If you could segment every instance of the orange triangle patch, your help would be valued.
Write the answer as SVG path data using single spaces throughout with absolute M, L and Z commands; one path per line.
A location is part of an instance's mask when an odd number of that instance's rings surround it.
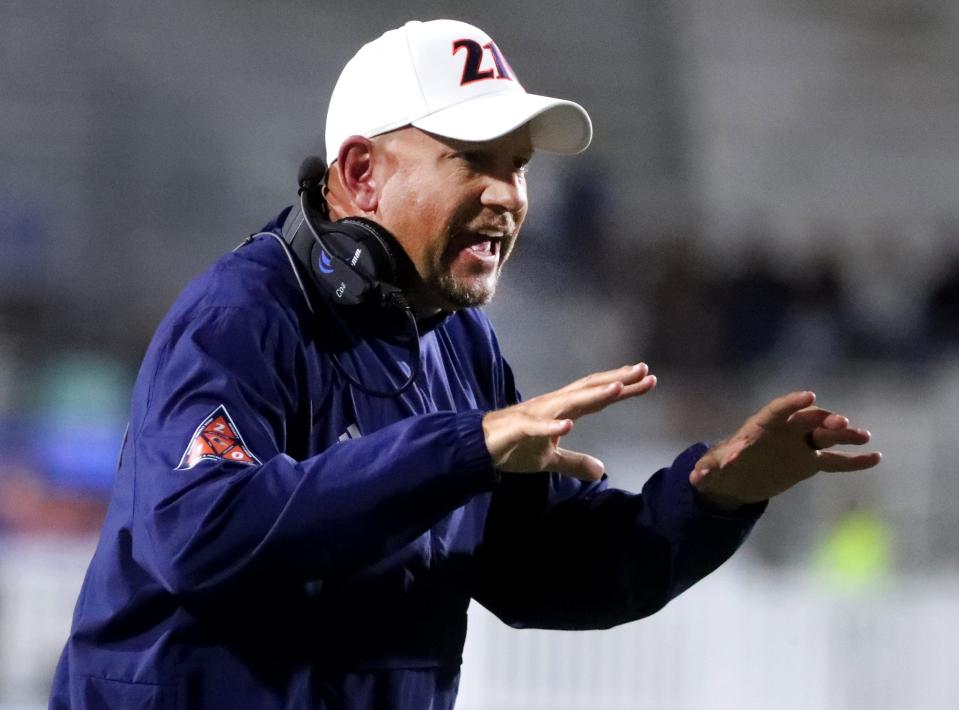
M 203 460 L 221 460 L 252 465 L 261 463 L 246 446 L 237 428 L 225 407 L 222 403 L 197 427 L 184 453 L 176 470 L 190 469 Z

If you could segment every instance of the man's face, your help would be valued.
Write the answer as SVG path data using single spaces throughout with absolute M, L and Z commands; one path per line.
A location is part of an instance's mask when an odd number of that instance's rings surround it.
M 525 127 L 490 142 L 474 143 L 442 138 L 409 127 L 376 138 L 378 159 L 374 165 L 374 176 L 380 188 L 375 218 L 394 234 L 414 264 L 422 282 L 411 287 L 411 295 L 425 306 L 448 310 L 483 305 L 492 299 L 500 271 L 512 250 L 527 211 L 525 167 L 532 153 L 528 132 Z

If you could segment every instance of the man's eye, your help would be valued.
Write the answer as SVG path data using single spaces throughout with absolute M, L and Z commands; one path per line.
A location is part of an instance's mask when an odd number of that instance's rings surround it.
M 460 154 L 460 156 L 463 160 L 473 165 L 480 165 L 483 161 L 483 157 L 481 153 L 477 151 L 465 151 Z

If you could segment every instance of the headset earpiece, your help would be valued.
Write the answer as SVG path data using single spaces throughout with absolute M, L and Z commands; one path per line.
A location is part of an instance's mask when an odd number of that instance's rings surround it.
M 375 222 L 361 217 L 348 217 L 335 222 L 329 222 L 322 192 L 327 177 L 327 165 L 319 157 L 308 157 L 302 163 L 298 180 L 299 184 L 301 222 L 294 229 L 291 246 L 310 271 L 317 286 L 337 303 L 345 305 L 372 303 L 386 308 L 409 307 L 396 285 L 399 279 L 398 264 L 405 255 L 393 236 L 384 228 Z
M 299 233 L 294 238 L 294 248 L 299 254 L 305 245 L 309 250 L 303 261 L 308 263 L 315 282 L 339 304 L 354 305 L 383 301 L 385 287 L 393 287 L 396 281 L 395 261 L 383 229 L 370 221 L 352 217 L 336 222 L 305 219 L 303 227 L 308 234 Z M 306 245 L 298 244 L 305 237 L 309 239 Z

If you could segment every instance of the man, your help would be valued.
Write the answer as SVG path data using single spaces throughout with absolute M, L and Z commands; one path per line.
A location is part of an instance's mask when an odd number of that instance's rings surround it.
M 525 94 L 501 52 L 485 33 L 461 22 L 408 23 L 365 46 L 345 68 L 334 91 L 327 121 L 328 174 L 304 176 L 302 208 L 282 216 L 191 284 L 161 324 L 140 369 L 109 515 L 79 599 L 72 631 L 54 680 L 52 708 L 451 708 L 455 700 L 468 603 L 473 597 L 511 625 L 572 629 L 608 627 L 650 614 L 723 562 L 740 545 L 769 498 L 819 470 L 849 470 L 873 467 L 879 456 L 821 451 L 834 445 L 866 443 L 869 435 L 838 415 L 813 407 L 813 394 L 799 391 L 776 400 L 712 450 L 696 444 L 649 480 L 640 496 L 608 488 L 600 460 L 559 446 L 576 419 L 651 390 L 657 382 L 643 363 L 599 373 L 522 403 L 481 306 L 489 301 L 527 213 L 525 166 L 535 149 L 576 153 L 590 142 L 590 120 L 576 104 Z M 381 243 L 396 290 L 374 271 L 357 275 L 373 242 Z M 354 285 L 381 298 L 350 306 Z M 329 246 L 341 238 L 356 239 L 356 253 Z M 317 198 L 332 220 L 332 225 L 313 212 Z

